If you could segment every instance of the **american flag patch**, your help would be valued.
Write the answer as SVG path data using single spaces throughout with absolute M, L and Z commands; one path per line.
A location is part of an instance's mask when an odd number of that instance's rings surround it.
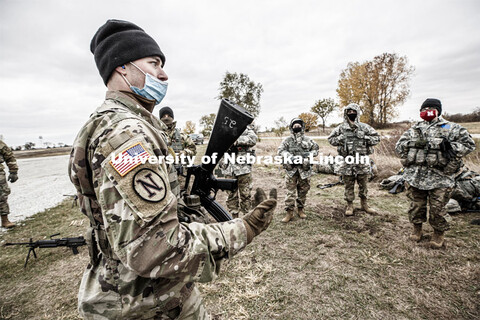
M 151 154 L 148 153 L 140 142 L 139 142 L 128 148 L 121 153 L 116 155 L 114 159 L 109 162 L 112 166 L 122 177 L 139 165 L 143 164 L 147 161 Z

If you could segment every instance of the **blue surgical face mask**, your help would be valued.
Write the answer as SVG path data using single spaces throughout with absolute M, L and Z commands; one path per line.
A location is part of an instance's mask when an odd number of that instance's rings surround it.
M 155 100 L 157 105 L 162 101 L 166 94 L 168 86 L 168 83 L 160 80 L 147 73 L 146 73 L 133 63 L 131 61 L 130 63 L 143 73 L 145 74 L 145 84 L 143 88 L 138 88 L 131 85 L 125 77 L 124 78 L 130 86 L 130 89 L 135 93 L 146 98 L 151 100 Z

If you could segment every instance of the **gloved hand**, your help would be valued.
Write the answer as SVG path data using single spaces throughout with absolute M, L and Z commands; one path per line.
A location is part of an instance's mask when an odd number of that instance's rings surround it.
M 257 206 L 249 213 L 242 218 L 247 232 L 247 244 L 251 243 L 254 237 L 259 235 L 263 231 L 267 229 L 273 218 L 274 213 L 277 203 L 276 199 L 269 199 L 262 202 Z
M 17 181 L 18 179 L 18 177 L 17 172 L 10 172 L 9 174 L 8 181 L 12 182 L 13 183 Z
M 356 133 L 356 137 L 360 139 L 364 139 L 365 137 L 365 132 L 361 130 L 357 130 Z
M 452 146 L 450 142 L 447 138 L 443 138 L 443 139 L 439 146 L 440 148 L 440 150 L 445 158 L 450 161 L 452 159 L 456 157 L 456 151 L 454 151 Z

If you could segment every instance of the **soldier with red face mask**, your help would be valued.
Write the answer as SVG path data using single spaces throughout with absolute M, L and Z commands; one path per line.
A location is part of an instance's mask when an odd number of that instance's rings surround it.
M 447 212 L 445 207 L 449 199 L 455 183 L 455 178 L 462 170 L 463 164 L 462 157 L 475 150 L 475 143 L 471 136 L 465 128 L 457 124 L 447 121 L 440 116 L 442 112 L 442 105 L 439 99 L 428 98 L 424 101 L 420 109 L 420 116 L 423 120 L 416 123 L 400 137 L 396 145 L 396 152 L 402 159 L 402 163 L 405 167 L 404 176 L 406 183 L 407 195 L 411 202 L 409 213 L 409 218 L 414 227 L 409 239 L 419 242 L 422 237 L 422 224 L 427 221 L 427 204 L 429 208 L 429 222 L 435 231 L 429 244 L 433 248 L 441 248 L 444 244 L 444 234 L 449 228 L 450 217 Z

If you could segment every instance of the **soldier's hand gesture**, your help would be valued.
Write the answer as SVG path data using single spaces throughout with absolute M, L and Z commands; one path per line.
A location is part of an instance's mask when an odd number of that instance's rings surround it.
M 244 222 L 247 232 L 247 243 L 250 243 L 254 237 L 258 235 L 263 231 L 267 229 L 273 218 L 274 213 L 277 203 L 276 198 L 271 198 L 263 201 L 258 205 L 249 213 L 243 217 Z M 269 193 L 272 195 L 272 192 Z

